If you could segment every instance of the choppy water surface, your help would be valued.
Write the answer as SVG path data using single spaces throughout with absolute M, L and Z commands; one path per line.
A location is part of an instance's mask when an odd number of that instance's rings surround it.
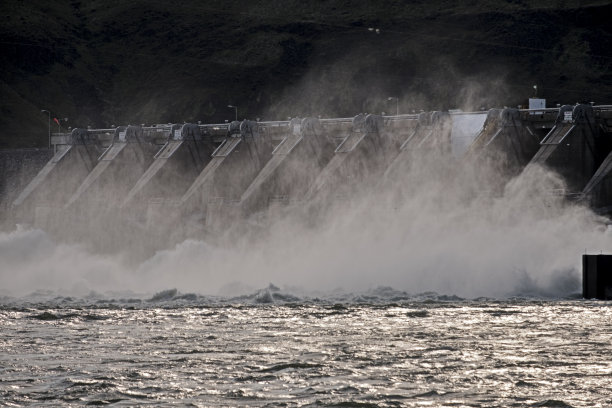
M 0 362 L 0 405 L 93 405 L 294 406 L 404 406 L 487 407 L 491 406 L 600 407 L 612 405 L 612 310 L 607 303 L 576 300 L 464 300 L 431 295 L 411 298 L 359 296 L 328 300 L 296 298 L 265 290 L 255 296 L 228 300 L 178 295 L 172 292 L 154 299 L 82 299 L 60 298 L 41 300 L 36 298 L 0 299 Z

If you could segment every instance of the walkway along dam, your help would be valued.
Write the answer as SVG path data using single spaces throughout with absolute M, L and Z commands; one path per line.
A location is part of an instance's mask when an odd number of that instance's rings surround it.
M 549 193 L 564 196 L 569 203 L 579 202 L 604 215 L 612 213 L 612 105 L 577 104 L 544 109 L 493 109 L 481 112 L 423 112 L 416 114 L 386 116 L 360 114 L 352 118 L 295 118 L 285 121 L 262 122 L 246 120 L 220 124 L 164 124 L 149 126 L 121 126 L 109 129 L 74 129 L 70 134 L 54 134 L 53 141 L 54 156 L 28 181 L 3 204 L 5 225 L 27 224 L 75 241 L 87 241 L 105 251 L 115 251 L 126 245 L 139 245 L 145 250 L 167 247 L 186 238 L 231 239 L 232 234 L 252 233 L 286 217 L 298 218 L 307 224 L 316 224 L 319 215 L 357 204 L 363 199 L 380 197 L 378 211 L 393 211 L 393 207 L 411 194 L 410 182 L 440 178 L 458 185 L 470 179 L 465 195 L 475 191 L 495 197 L 509 180 L 534 166 L 550 169 L 562 177 L 564 186 Z

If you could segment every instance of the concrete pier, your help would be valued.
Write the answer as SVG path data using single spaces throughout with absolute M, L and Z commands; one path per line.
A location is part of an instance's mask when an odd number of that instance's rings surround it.
M 538 164 L 549 168 L 557 172 L 565 179 L 569 194 L 579 195 L 591 179 L 610 151 L 610 143 L 602 133 L 602 128 L 596 123 L 593 106 L 584 104 L 574 106 L 566 105 L 559 109 L 557 118 L 554 126 L 544 139 L 540 143 L 540 148 L 529 164 Z
M 482 130 L 472 144 L 464 157 L 464 161 L 483 160 L 494 162 L 494 167 L 503 172 L 516 172 L 523 168 L 533 157 L 540 147 L 540 141 L 544 138 L 534 128 L 531 122 L 536 122 L 538 118 L 528 114 L 523 116 L 518 109 L 504 108 L 506 109 L 491 109 L 488 114 Z
M 134 199 L 154 200 L 174 200 L 184 194 L 202 170 L 211 161 L 211 156 L 216 147 L 210 134 L 204 134 L 203 130 L 197 124 L 188 124 L 178 125 L 170 125 L 168 131 L 168 140 L 154 156 L 153 162 L 128 193 L 120 207 L 126 208 Z
M 608 300 L 612 299 L 612 255 L 590 255 L 584 254 L 582 259 L 583 267 L 583 297 L 586 299 L 593 299 Z
M 405 128 L 410 129 L 410 132 L 405 134 L 400 140 L 399 148 L 394 156 L 388 161 L 382 177 L 383 183 L 395 180 L 403 174 L 407 173 L 415 164 L 415 160 L 425 160 L 433 155 L 449 155 L 451 151 L 451 127 L 450 117 L 447 112 L 423 112 L 411 118 L 406 118 L 403 124 Z
M 236 121 L 231 123 L 227 126 L 227 134 L 219 146 L 212 154 L 212 158 L 181 198 L 180 205 L 188 211 L 204 211 L 207 225 L 216 227 L 240 214 L 240 197 L 271 157 L 273 146 L 269 138 L 259 132 L 259 126 L 257 122 L 245 120 L 241 122 Z
M 387 126 L 391 121 L 379 115 L 368 115 L 360 114 L 353 118 L 351 128 L 345 130 L 345 136 L 335 150 L 332 158 L 309 188 L 305 195 L 305 200 L 311 200 L 318 196 L 333 197 L 342 197 L 358 188 L 374 178 L 382 175 L 391 162 L 397 157 L 400 151 L 400 144 L 398 136 L 402 134 L 388 132 Z M 408 117 L 398 117 L 397 120 L 415 123 L 416 116 L 412 115 Z
M 47 215 L 50 211 L 54 211 L 62 206 L 68 198 L 88 176 L 95 166 L 98 155 L 102 153 L 103 147 L 100 138 L 84 129 L 74 129 L 68 138 L 67 143 L 56 147 L 54 155 L 27 185 L 12 203 L 13 209 L 18 219 L 22 222 L 32 223 L 36 224 L 38 219 L 38 224 L 46 224 Z M 99 133 L 108 133 L 101 130 Z
M 272 152 L 272 157 L 242 195 L 240 204 L 247 213 L 264 209 L 272 202 L 288 204 L 302 199 L 307 189 L 332 157 L 335 143 L 329 136 L 332 129 L 323 127 L 317 118 L 294 118 L 289 123 L 285 131 L 285 136 Z

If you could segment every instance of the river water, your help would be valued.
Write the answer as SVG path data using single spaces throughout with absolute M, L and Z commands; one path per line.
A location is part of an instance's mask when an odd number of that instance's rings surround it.
M 132 296 L 113 298 L 93 293 L 80 298 L 55 296 L 52 292 L 38 292 L 20 298 L 0 297 L 0 406 L 70 406 L 93 405 L 132 406 L 233 406 L 452 407 L 601 407 L 612 406 L 612 308 L 605 302 L 579 300 L 577 296 L 563 299 L 530 298 L 466 299 L 429 293 L 411 295 L 384 287 L 360 293 L 334 293 L 318 296 L 298 296 L 272 286 L 249 295 L 232 298 L 202 296 L 169 290 L 153 296 Z

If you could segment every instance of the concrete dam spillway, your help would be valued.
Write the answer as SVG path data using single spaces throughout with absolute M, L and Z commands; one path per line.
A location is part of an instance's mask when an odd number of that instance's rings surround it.
M 563 189 L 553 193 L 563 195 L 568 201 L 584 203 L 605 216 L 612 211 L 612 106 L 578 105 L 544 109 L 494 109 L 484 112 L 422 112 L 418 114 L 387 116 L 360 114 L 352 118 L 295 118 L 285 121 L 237 121 L 220 124 L 167 124 L 148 126 L 121 126 L 110 129 L 75 129 L 69 134 L 58 134 L 53 137 L 54 155 L 35 176 L 10 198 L 4 222 L 28 224 L 76 241 L 90 242 L 104 251 L 117 251 L 127 242 L 158 250 L 188 238 L 219 237 L 231 230 L 245 232 L 247 227 L 255 230 L 290 215 L 309 220 L 330 209 L 354 203 L 364 196 L 383 196 L 391 202 L 404 200 L 411 190 L 396 187 L 405 178 L 459 177 L 462 172 L 492 191 L 523 171 L 535 166 L 543 166 L 559 174 L 565 182 Z

